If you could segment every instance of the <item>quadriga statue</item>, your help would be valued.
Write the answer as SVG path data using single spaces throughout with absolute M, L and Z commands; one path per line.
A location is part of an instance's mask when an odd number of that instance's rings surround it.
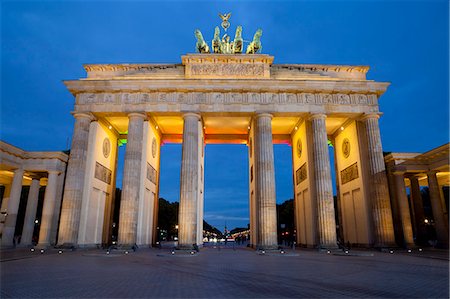
M 238 54 L 242 53 L 243 47 L 242 28 L 242 26 L 238 26 L 236 30 L 234 42 L 233 40 L 233 52 L 234 54 Z
M 261 51 L 262 47 L 260 39 L 262 35 L 262 29 L 258 29 L 255 34 L 253 40 L 247 47 L 246 53 L 249 54 L 255 54 Z
M 210 53 L 209 47 L 205 41 L 200 30 L 196 29 L 194 33 L 195 33 L 196 39 L 197 37 L 196 50 L 200 53 Z

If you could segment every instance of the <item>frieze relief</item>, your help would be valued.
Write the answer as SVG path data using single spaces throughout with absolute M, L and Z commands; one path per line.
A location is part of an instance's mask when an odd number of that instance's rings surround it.
M 190 75 L 195 76 L 202 76 L 209 77 L 211 76 L 215 77 L 220 76 L 227 76 L 232 75 L 237 77 L 260 76 L 264 75 L 264 64 L 235 64 L 231 63 L 229 64 L 194 64 L 190 65 Z
M 77 95 L 76 99 L 77 105 L 116 104 L 135 104 L 158 103 L 202 104 L 300 104 L 325 105 L 377 105 L 377 96 L 374 94 L 345 94 L 339 93 L 335 94 L 323 93 L 248 93 L 226 92 L 211 92 L 207 93 L 199 92 L 161 92 L 135 93 L 123 92 L 121 93 L 84 93 Z

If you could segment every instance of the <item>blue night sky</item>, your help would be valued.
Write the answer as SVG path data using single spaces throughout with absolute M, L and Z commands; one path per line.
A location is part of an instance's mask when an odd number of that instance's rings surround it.
M 195 39 L 192 31 L 199 28 L 207 40 L 212 37 L 214 27 L 220 24 L 218 13 L 232 12 L 231 33 L 237 25 L 242 25 L 244 38 L 251 39 L 257 27 L 263 29 L 263 53 L 275 55 L 275 63 L 307 63 L 369 65 L 368 79 L 393 83 L 379 101 L 384 115 L 380 120 L 380 125 L 384 151 L 397 151 L 424 152 L 449 141 L 449 1 L 278 1 L 274 2 L 244 1 L 168 1 L 164 2 L 128 1 L 3 1 L 1 3 L 1 104 L 0 139 L 26 150 L 67 150 L 72 133 L 74 120 L 70 113 L 73 108 L 74 100 L 61 81 L 85 77 L 82 63 L 181 63 L 181 55 L 194 52 Z M 205 185 L 205 219 L 222 230 L 225 220 L 229 228 L 246 225 L 248 221 L 248 192 L 247 147 L 242 145 L 207 145 L 206 150 Z M 172 201 L 178 200 L 181 153 L 181 145 L 168 144 L 162 147 L 160 196 Z M 275 145 L 277 203 L 292 198 L 291 148 L 286 145 Z

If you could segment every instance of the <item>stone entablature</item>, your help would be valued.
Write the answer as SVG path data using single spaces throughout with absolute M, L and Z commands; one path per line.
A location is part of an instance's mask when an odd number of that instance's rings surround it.
M 68 155 L 62 152 L 28 152 L 13 146 L 0 140 L 0 160 L 3 168 L 12 169 L 19 168 L 23 168 L 30 171 L 57 171 L 62 173 L 65 172 L 65 166 L 68 160 Z
M 305 112 L 314 111 L 368 113 L 378 112 L 378 98 L 376 94 L 313 93 L 270 93 L 206 92 L 151 92 L 147 93 L 137 92 L 133 93 L 129 92 L 117 93 L 81 93 L 77 95 L 75 110 L 80 111 L 105 112 L 119 112 L 132 111 L 138 109 L 143 111 L 162 112 L 181 111 L 184 105 L 189 105 L 190 109 L 194 108 L 204 112 L 216 112 L 218 104 L 223 112 L 252 112 L 264 109 L 269 109 L 274 112 Z
M 387 167 L 390 172 L 413 172 L 417 173 L 430 171 L 434 170 L 439 171 L 444 171 L 446 172 L 450 170 L 450 160 L 449 156 L 450 150 L 450 144 L 447 143 L 432 150 L 424 153 L 389 153 L 384 157 Z

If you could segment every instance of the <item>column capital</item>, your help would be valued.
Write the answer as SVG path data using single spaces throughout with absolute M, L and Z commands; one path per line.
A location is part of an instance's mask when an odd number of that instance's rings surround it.
M 430 170 L 426 172 L 427 176 L 431 176 L 435 175 L 440 171 L 434 170 Z
M 360 120 L 363 121 L 365 121 L 371 119 L 379 119 L 381 114 L 379 113 L 365 113 L 365 114 L 361 116 Z
M 86 118 L 92 121 L 96 120 L 95 116 L 92 113 L 88 112 L 71 112 L 71 113 L 75 119 L 84 118 Z
M 327 117 L 327 115 L 323 113 L 313 113 L 315 114 L 310 114 L 309 118 L 308 118 L 309 120 L 320 119 L 326 119 Z
M 392 175 L 399 176 L 403 176 L 405 175 L 405 171 L 394 170 L 392 173 L 394 174 Z
M 262 117 L 269 117 L 271 120 L 273 117 L 273 115 L 269 113 L 257 113 L 255 116 L 256 119 Z
M 20 167 L 13 170 L 14 174 L 22 172 L 23 173 L 25 171 L 23 167 L 20 166 Z
M 183 114 L 183 119 L 190 117 L 195 117 L 199 120 L 201 119 L 201 115 L 193 112 L 188 112 Z
M 417 178 L 416 174 L 412 173 L 408 173 L 404 176 L 410 180 L 412 180 L 417 179 L 418 181 L 418 176 Z
M 147 119 L 147 115 L 145 113 L 141 112 L 132 112 L 128 113 L 128 119 L 135 118 L 141 118 L 145 120 Z

